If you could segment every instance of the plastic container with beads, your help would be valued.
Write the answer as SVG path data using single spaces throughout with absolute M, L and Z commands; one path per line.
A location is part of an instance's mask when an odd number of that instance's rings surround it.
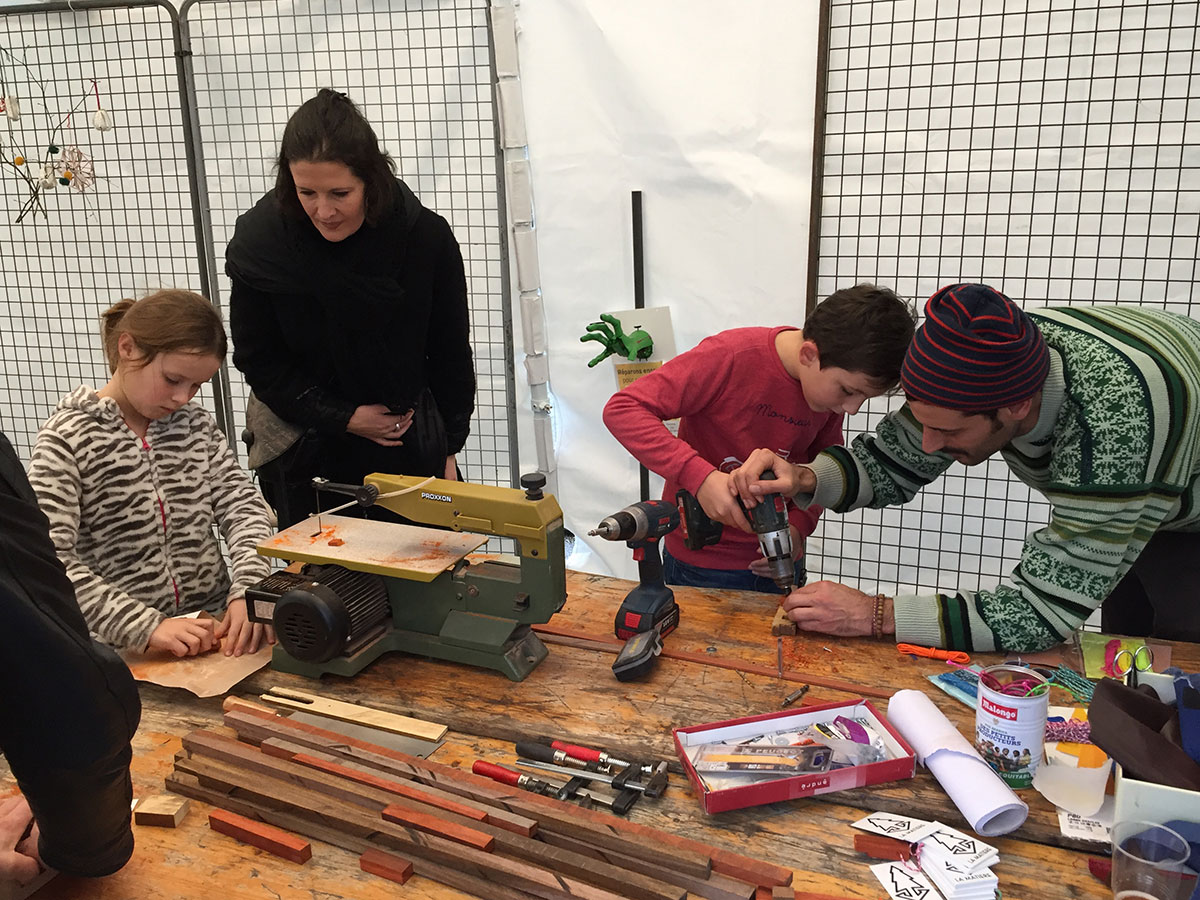
M 1030 787 L 1037 767 L 1043 758 L 1049 695 L 1049 681 L 1035 671 L 1022 666 L 1005 664 L 988 667 L 980 674 L 976 721 L 976 749 L 1006 784 L 1013 788 Z

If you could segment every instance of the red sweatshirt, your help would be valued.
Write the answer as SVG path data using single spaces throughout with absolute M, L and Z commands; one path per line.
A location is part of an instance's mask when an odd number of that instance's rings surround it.
M 732 329 L 716 334 L 615 394 L 604 408 L 604 422 L 612 433 L 640 463 L 665 479 L 663 499 L 673 502 L 680 486 L 695 495 L 705 479 L 715 468 L 728 472 L 738 467 L 755 448 L 764 447 L 795 463 L 810 462 L 824 447 L 842 443 L 841 413 L 811 411 L 798 381 L 788 374 L 775 348 L 775 337 L 789 327 Z M 726 526 L 720 543 L 694 552 L 686 548 L 679 528 L 664 539 L 672 556 L 683 563 L 709 569 L 743 569 L 760 556 L 756 535 Z M 790 520 L 803 539 L 813 532 L 822 509 L 815 506 L 802 510 L 789 506 Z M 680 417 L 679 438 L 672 436 L 663 421 Z

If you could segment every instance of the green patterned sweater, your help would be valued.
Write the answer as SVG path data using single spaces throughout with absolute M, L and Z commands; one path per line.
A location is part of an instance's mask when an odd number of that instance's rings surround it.
M 1039 651 L 1062 641 L 1102 603 L 1158 529 L 1200 532 L 1200 321 L 1144 307 L 1053 307 L 1030 311 L 1052 353 L 1037 425 L 1000 451 L 1014 475 L 1051 502 L 1049 524 L 1026 537 L 1020 561 L 1008 580 L 989 590 L 895 597 L 896 641 L 968 650 Z M 921 451 L 921 429 L 906 405 L 883 420 L 873 435 L 858 436 L 850 447 L 829 447 L 810 464 L 818 486 L 810 501 L 837 512 L 904 504 L 952 465 L 951 457 Z

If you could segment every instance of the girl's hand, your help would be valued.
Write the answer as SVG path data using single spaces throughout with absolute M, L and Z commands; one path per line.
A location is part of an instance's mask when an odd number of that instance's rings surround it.
M 217 644 L 217 638 L 214 633 L 216 622 L 212 619 L 186 618 L 167 618 L 162 621 L 150 636 L 148 649 L 167 651 L 177 657 L 195 656 L 213 649 Z
M 262 645 L 276 643 L 275 634 L 271 626 L 249 621 L 245 597 L 240 597 L 229 601 L 225 616 L 215 628 L 215 637 L 222 640 L 223 653 L 227 656 L 238 656 L 255 653 Z

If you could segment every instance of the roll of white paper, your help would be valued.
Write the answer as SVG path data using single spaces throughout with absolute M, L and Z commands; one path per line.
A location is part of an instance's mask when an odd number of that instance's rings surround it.
M 902 690 L 893 695 L 888 704 L 887 718 L 914 750 L 918 761 L 927 767 L 956 805 L 976 833 L 987 837 L 1006 834 L 1020 827 L 1028 816 L 1028 807 L 995 773 L 974 748 L 924 693 L 916 690 Z

